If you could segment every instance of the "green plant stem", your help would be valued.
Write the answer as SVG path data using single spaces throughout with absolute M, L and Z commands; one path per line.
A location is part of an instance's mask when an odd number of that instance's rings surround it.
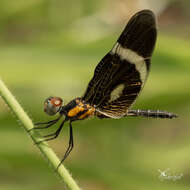
M 58 165 L 60 162 L 59 158 L 56 155 L 46 142 L 41 142 L 43 143 L 36 144 L 36 142 L 38 142 L 42 139 L 39 134 L 38 134 L 32 130 L 33 131 L 28 132 L 29 130 L 30 130 L 34 127 L 32 121 L 24 111 L 18 102 L 17 102 L 15 98 L 8 89 L 1 79 L 0 80 L 0 94 L 4 100 L 22 123 L 25 130 L 27 131 L 31 137 L 42 153 L 49 162 L 55 169 L 56 170 Z M 66 168 L 62 164 L 57 171 L 59 175 L 64 182 L 70 190 L 80 190 L 80 189 L 77 184 L 71 176 Z

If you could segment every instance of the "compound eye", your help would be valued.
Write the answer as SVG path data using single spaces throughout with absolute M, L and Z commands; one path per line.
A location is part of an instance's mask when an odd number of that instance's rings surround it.
M 60 97 L 50 97 L 46 99 L 44 103 L 44 112 L 48 114 L 49 115 L 55 115 L 58 111 L 59 113 L 61 106 L 62 108 L 63 101 Z

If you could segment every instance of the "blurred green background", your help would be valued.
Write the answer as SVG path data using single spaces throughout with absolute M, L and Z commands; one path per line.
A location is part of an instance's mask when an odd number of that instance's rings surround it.
M 133 0 L 98 0 L 94 1 L 80 0 L 32 0 L 28 1 L 20 0 L 14 1 L 0 0 L 0 76 L 35 123 L 52 119 L 43 113 L 43 102 L 45 98 L 51 95 L 63 97 L 65 103 L 82 94 L 93 74 L 94 68 L 101 59 L 112 47 L 131 15 L 137 11 L 146 8 L 150 8 L 157 14 L 159 31 L 157 43 L 152 62 L 152 67 L 148 80 L 142 93 L 134 107 L 141 109 L 157 109 L 170 111 L 179 114 L 179 118 L 171 120 L 150 119 L 142 118 L 125 118 L 118 120 L 100 120 L 95 118 L 73 123 L 74 129 L 74 139 L 75 147 L 65 164 L 79 184 L 85 190 L 181 190 L 190 190 L 190 142 L 189 137 L 190 109 L 190 63 L 190 27 L 189 23 L 190 15 L 190 2 L 183 0 L 164 0 L 160 1 L 148 0 L 137 1 Z M 9 109 L 0 98 L 0 189 L 5 190 L 50 190 L 67 189 L 42 157 L 38 150 Z M 59 138 L 49 143 L 60 157 L 64 155 L 68 142 L 68 124 L 64 129 Z M 159 179 L 159 170 L 163 171 L 169 168 L 171 175 L 183 174 L 182 178 L 176 181 Z M 57 126 L 49 130 L 42 130 L 41 134 L 47 134 L 51 131 L 55 131 Z

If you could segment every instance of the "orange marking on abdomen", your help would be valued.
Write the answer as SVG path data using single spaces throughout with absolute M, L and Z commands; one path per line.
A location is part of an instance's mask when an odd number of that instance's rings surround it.
M 75 107 L 69 111 L 67 115 L 70 117 L 72 117 L 76 116 L 79 112 L 84 111 L 84 108 L 79 106 L 77 106 Z
M 95 109 L 96 108 L 91 107 L 93 108 L 91 108 L 83 114 L 77 118 L 82 119 L 83 119 L 92 115 L 94 115 Z

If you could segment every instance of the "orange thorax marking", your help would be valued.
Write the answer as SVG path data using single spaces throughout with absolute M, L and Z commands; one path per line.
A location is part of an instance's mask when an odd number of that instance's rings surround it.
M 94 114 L 95 108 L 91 107 L 91 108 L 87 110 L 89 111 L 87 111 L 83 114 L 80 116 L 79 115 L 79 119 L 83 119 L 90 116 Z
M 80 112 L 84 111 L 84 107 L 82 107 L 78 105 L 72 109 L 68 112 L 68 116 L 70 117 L 74 117 L 75 116 Z
M 85 104 L 81 103 L 83 102 L 76 101 L 77 105 L 69 111 L 67 115 L 70 117 L 73 117 L 77 115 L 78 113 L 86 111 L 86 112 L 79 116 L 78 119 L 85 119 L 83 118 L 90 116 L 91 114 L 92 116 L 95 110 L 95 108 L 90 106 L 91 105 Z

